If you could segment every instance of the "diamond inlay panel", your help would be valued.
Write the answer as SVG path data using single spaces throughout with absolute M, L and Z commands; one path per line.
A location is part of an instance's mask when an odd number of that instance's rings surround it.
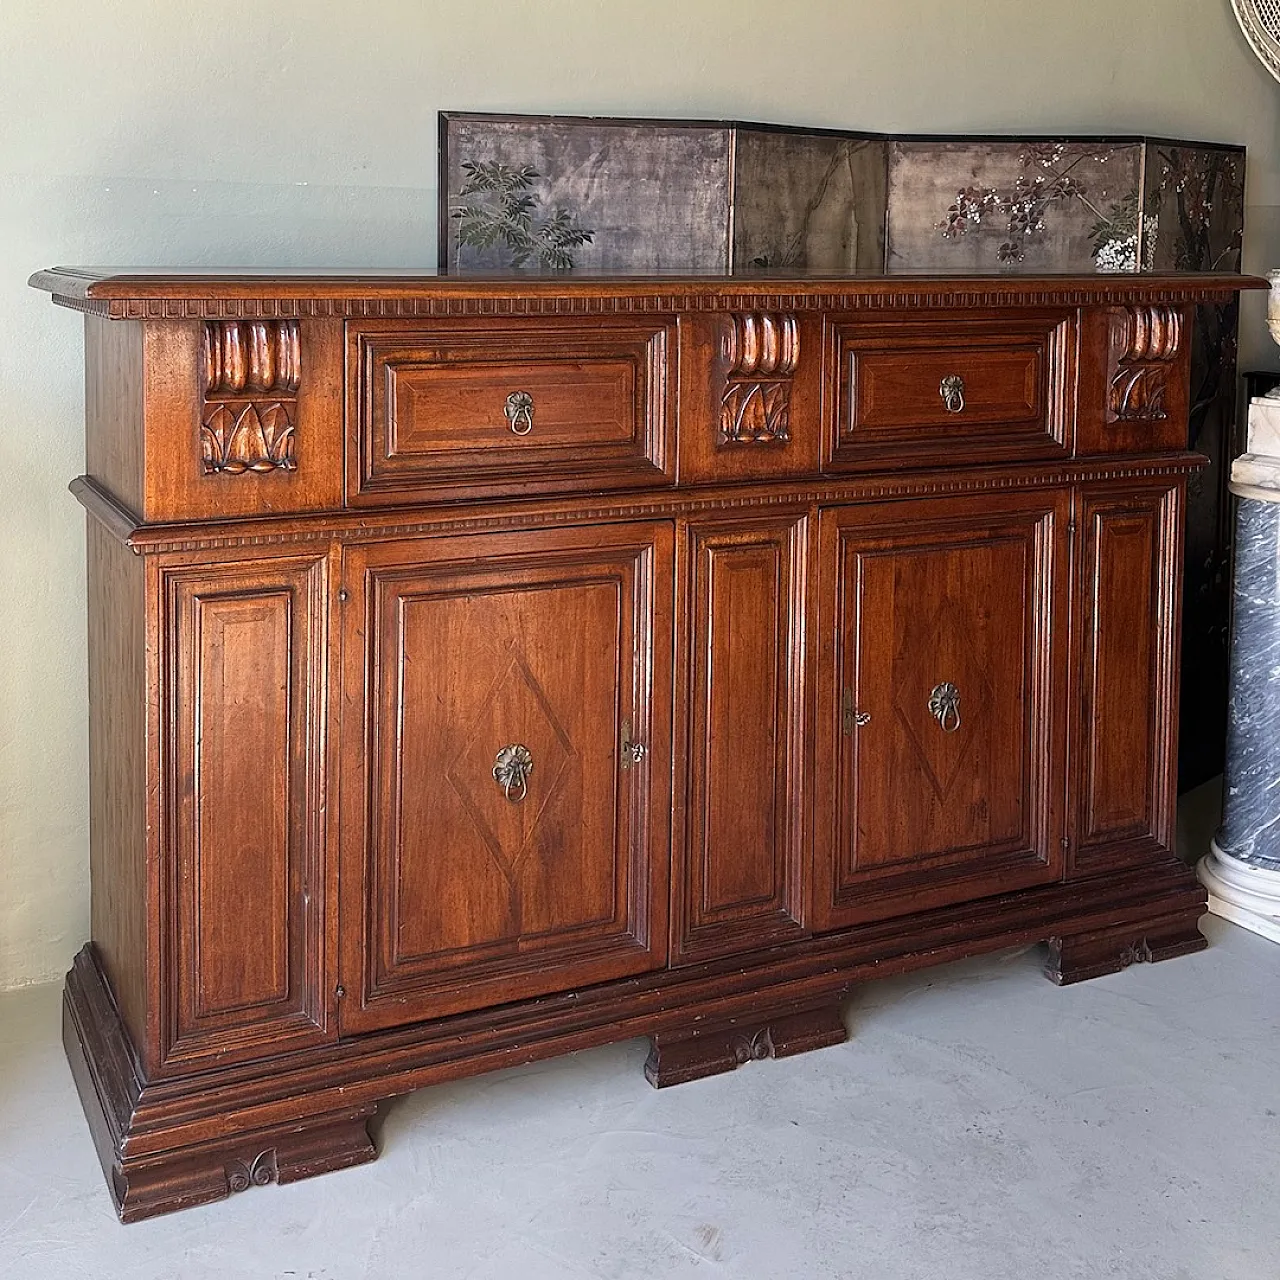
M 541 818 L 558 796 L 574 747 L 532 671 L 518 651 L 514 651 L 510 663 L 483 705 L 472 726 L 468 744 L 446 774 L 480 835 L 507 879 L 514 884 L 521 859 L 527 854 Z M 522 800 L 509 799 L 491 773 L 498 749 L 514 743 L 525 745 L 531 754 L 533 765 Z
M 453 953 L 459 963 L 477 948 L 525 947 L 533 937 L 559 929 L 587 927 L 612 918 L 616 912 L 615 864 L 619 582 L 597 581 L 569 586 L 414 595 L 398 600 L 399 686 L 389 719 L 399 730 L 396 818 L 396 954 L 400 960 Z M 526 747 L 534 763 L 523 791 L 511 798 L 492 773 L 498 752 L 515 743 Z M 454 654 L 466 654 L 461 678 Z M 573 633 L 562 621 L 575 617 Z M 578 744 L 597 746 L 586 755 Z
M 985 722 L 993 694 L 981 657 L 977 654 L 966 630 L 964 616 L 954 601 L 948 600 L 940 604 L 924 645 L 913 650 L 895 682 L 894 710 L 938 801 L 945 802 L 965 761 L 971 754 L 981 725 Z M 955 685 L 960 693 L 960 727 L 946 732 L 929 708 L 931 691 L 945 680 Z
M 830 507 L 820 513 L 816 757 L 832 765 L 815 771 L 811 927 L 819 932 L 1006 892 L 1059 878 L 1064 860 L 1061 801 L 1064 794 L 1065 708 L 1062 649 L 1070 643 L 1066 532 L 1070 511 L 1068 494 L 1012 493 L 948 500 L 944 513 L 931 503 L 908 501 L 879 510 L 854 505 Z

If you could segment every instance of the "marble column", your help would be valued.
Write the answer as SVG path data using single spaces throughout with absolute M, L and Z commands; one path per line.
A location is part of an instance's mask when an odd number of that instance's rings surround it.
M 1231 488 L 1239 499 L 1236 523 L 1229 703 L 1222 824 L 1198 870 L 1209 893 L 1209 910 L 1280 943 L 1280 400 L 1254 399 L 1249 408 L 1249 450 L 1232 467 Z

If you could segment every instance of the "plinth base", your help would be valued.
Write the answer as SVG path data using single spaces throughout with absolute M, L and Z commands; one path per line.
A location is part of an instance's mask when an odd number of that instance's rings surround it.
M 1280 943 L 1280 872 L 1253 867 L 1223 853 L 1215 841 L 1211 843 L 1211 852 L 1200 860 L 1197 869 L 1199 879 L 1209 892 L 1208 911 L 1241 926 L 1274 942 Z

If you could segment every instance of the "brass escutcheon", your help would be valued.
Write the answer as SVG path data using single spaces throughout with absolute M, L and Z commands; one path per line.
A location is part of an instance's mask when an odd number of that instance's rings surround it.
M 843 693 L 842 704 L 842 731 L 845 736 L 852 736 L 856 728 L 867 725 L 871 720 L 871 713 L 859 711 L 855 705 L 852 689 L 846 686 Z

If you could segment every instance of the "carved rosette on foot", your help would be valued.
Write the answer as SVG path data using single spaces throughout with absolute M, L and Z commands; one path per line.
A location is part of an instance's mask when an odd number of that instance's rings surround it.
M 1166 401 L 1170 378 L 1175 375 L 1182 343 L 1183 321 L 1181 308 L 1152 305 L 1128 307 L 1114 310 L 1111 315 L 1107 411 L 1108 423 L 1163 421 L 1169 416 Z
M 727 377 L 720 410 L 720 444 L 725 446 L 784 444 L 789 441 L 792 380 L 799 358 L 798 322 L 795 315 L 763 312 L 731 315 L 723 333 L 721 354 L 727 365 Z
M 204 324 L 202 339 L 204 394 L 201 421 L 202 464 L 205 474 L 237 474 L 295 469 L 295 418 L 300 375 L 299 329 L 297 320 L 247 321 L 209 321 Z
M 113 1167 L 109 1181 L 120 1219 L 126 1223 L 211 1201 L 274 1183 L 282 1184 L 371 1161 L 378 1155 L 366 1127 L 376 1108 L 366 1107 L 352 1113 L 321 1117 L 227 1139 L 136 1158 L 127 1156 Z
M 253 1188 L 292 1181 L 372 1161 L 378 1154 L 367 1129 L 377 1103 L 351 1103 L 337 1110 L 295 1110 L 293 1119 L 264 1126 L 242 1113 L 238 1118 L 202 1104 L 200 1082 L 188 1088 L 151 1086 L 139 1076 L 135 1056 L 91 944 L 79 953 L 68 976 L 63 1003 L 63 1043 L 118 1215 L 126 1223 L 220 1199 Z
M 749 1062 L 784 1057 L 838 1044 L 849 1039 L 838 1002 L 774 1016 L 763 1022 L 754 1021 L 654 1034 L 645 1068 L 646 1077 L 655 1088 L 662 1088 L 733 1070 Z

